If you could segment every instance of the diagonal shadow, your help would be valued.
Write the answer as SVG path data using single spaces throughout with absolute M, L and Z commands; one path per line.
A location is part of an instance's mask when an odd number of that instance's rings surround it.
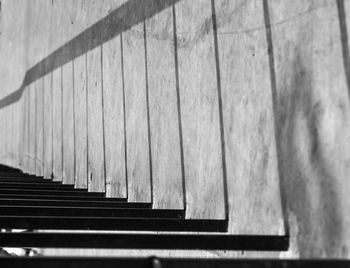
M 153 16 L 178 2 L 179 0 L 130 0 L 106 16 L 56 50 L 32 67 L 26 73 L 21 86 L 17 90 L 0 100 L 0 109 L 1 109 L 18 101 L 22 96 L 26 86 L 72 60 L 99 46 L 126 31 L 144 20 Z

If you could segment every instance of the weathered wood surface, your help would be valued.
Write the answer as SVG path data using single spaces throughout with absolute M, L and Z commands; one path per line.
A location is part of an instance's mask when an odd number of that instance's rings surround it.
M 119 36 L 102 45 L 103 54 L 102 63 L 103 77 L 104 123 L 104 138 L 107 143 L 105 147 L 106 181 L 106 195 L 109 197 L 114 197 L 127 198 L 127 192 L 126 164 L 125 159 L 125 144 L 124 97 L 124 90 L 121 53 L 121 37 Z
M 174 209 L 179 209 L 184 208 L 183 178 L 181 162 L 181 150 L 179 124 L 180 123 L 178 101 L 175 67 L 174 25 L 172 7 L 147 20 L 146 21 L 147 62 L 148 84 L 149 108 L 152 159 L 153 197 L 153 205 L 155 208 Z
M 45 179 L 50 179 L 52 175 L 53 167 L 53 137 L 53 109 L 52 76 L 52 72 L 43 77 L 44 83 L 43 101 L 44 107 L 44 120 L 43 125 L 44 123 L 43 133 L 44 153 L 43 157 L 44 161 L 44 170 L 43 175 Z
M 226 218 L 223 169 L 219 113 L 217 80 L 213 30 L 211 19 L 211 0 L 193 2 L 185 1 L 180 2 L 175 6 L 176 12 L 176 24 L 177 30 L 179 81 L 181 104 L 181 112 L 183 139 L 186 192 L 186 217 L 191 218 L 211 218 L 222 219 Z
M 75 132 L 75 175 L 75 187 L 80 188 L 87 189 L 88 184 L 87 177 L 87 84 L 86 71 L 87 73 L 86 64 L 86 54 L 85 54 L 74 60 L 73 64 L 74 66 L 74 104 L 75 118 L 74 122 Z
M 99 46 L 92 50 L 87 52 L 87 99 L 88 121 L 87 126 L 88 132 L 88 190 L 94 192 L 105 192 L 105 168 L 103 126 L 103 101 L 102 88 L 101 47 Z
M 35 81 L 28 86 L 29 96 L 29 153 L 28 157 L 29 159 L 29 173 L 31 174 L 35 174 L 36 164 L 36 88 Z
M 272 0 L 227 1 L 223 0 L 181 1 L 174 5 L 176 23 L 173 19 L 172 8 L 167 9 L 133 27 L 109 42 L 93 50 L 74 60 L 74 115 L 75 187 L 87 188 L 87 151 L 89 147 L 89 168 L 94 177 L 89 186 L 91 191 L 106 191 L 108 196 L 123 197 L 128 195 L 130 201 L 153 201 L 155 208 L 180 208 L 186 196 L 187 218 L 223 218 L 229 215 L 229 232 L 237 234 L 284 234 L 280 201 L 282 196 L 288 203 L 283 208 L 289 221 L 292 238 L 290 256 L 335 257 L 347 255 L 350 241 L 348 212 L 349 208 L 349 141 L 350 136 L 348 68 L 349 33 L 350 1 L 316 0 L 282 1 Z M 66 1 L 42 1 L 53 11 L 50 51 L 59 47 L 126 1 L 109 0 L 83 1 L 70 0 Z M 41 30 L 42 21 L 48 21 L 40 1 L 33 1 L 35 6 L 28 12 L 25 50 L 28 55 L 23 68 L 29 68 L 48 54 L 41 41 L 48 34 Z M 38 123 L 41 119 L 32 115 L 33 102 L 25 97 L 33 90 L 23 94 L 22 114 L 23 126 L 21 167 L 29 172 L 32 167 L 32 159 L 40 160 L 39 147 L 33 157 L 33 119 Z M 62 179 L 62 127 L 62 105 L 60 69 L 54 75 L 52 99 L 54 140 L 51 146 L 56 147 L 56 179 Z M 16 160 L 15 151 L 16 107 L 2 110 L 1 150 L 2 162 L 13 165 Z M 39 145 L 40 127 L 36 124 L 35 145 Z M 181 168 L 181 137 L 183 148 L 184 174 Z M 47 117 L 44 113 L 44 138 L 46 134 Z M 175 29 L 178 47 L 173 46 Z M 181 186 L 185 178 L 185 193 Z M 125 83 L 123 96 L 122 77 Z M 45 85 L 44 104 L 47 97 Z M 228 200 L 228 210 L 224 209 Z
M 228 194 L 229 198 L 229 212 L 230 232 L 240 234 L 276 234 L 283 233 L 283 221 L 279 188 L 279 179 L 275 137 L 273 107 L 268 54 L 262 1 L 257 0 L 243 1 L 228 1 L 220 0 L 215 2 L 215 9 L 217 20 L 217 31 L 223 111 L 223 115 Z
M 62 103 L 63 109 L 62 118 L 63 126 L 62 124 L 63 140 L 63 147 L 62 151 L 63 155 L 63 170 L 62 174 L 63 178 L 63 183 L 68 184 L 74 184 L 75 157 L 74 144 L 74 87 L 73 62 L 70 62 L 62 66 Z
M 63 145 L 62 134 L 62 72 L 61 67 L 53 71 L 52 76 L 52 89 L 53 101 L 52 105 L 53 109 L 53 122 L 52 126 L 53 136 L 53 176 L 54 180 L 58 181 L 62 181 L 62 177 L 63 159 L 62 151 Z
M 36 81 L 36 136 L 36 170 L 35 174 L 39 176 L 43 176 L 43 153 L 44 155 L 43 138 L 44 119 L 43 108 L 44 103 L 43 96 L 43 90 L 44 82 L 43 78 L 41 78 Z
M 128 192 L 128 200 L 132 202 L 151 202 L 151 181 L 150 158 L 148 128 L 146 82 L 145 57 L 144 28 L 144 24 L 140 23 L 123 34 L 123 51 L 125 94 L 126 137 L 127 156 Z
M 347 256 L 350 240 L 350 231 L 344 227 L 350 225 L 350 218 L 346 216 L 350 208 L 348 195 L 350 187 L 349 177 L 350 171 L 349 163 L 350 155 L 350 110 L 347 79 L 343 63 L 348 61 L 342 51 L 348 44 L 341 43 L 345 33 L 341 31 L 341 24 L 346 22 L 337 3 L 345 2 L 345 7 L 349 5 L 349 1 L 297 1 L 281 3 L 274 1 L 269 2 L 269 9 L 272 28 L 273 54 L 276 77 L 276 105 L 278 140 L 280 146 L 282 174 L 281 178 L 282 194 L 287 201 L 285 209 L 292 219 L 297 219 L 298 223 L 290 222 L 290 231 L 296 240 L 290 247 L 302 257 L 342 257 Z
M 23 171 L 27 173 L 29 172 L 29 124 L 30 126 L 29 117 L 29 105 L 30 107 L 29 93 L 28 86 L 26 86 L 25 89 L 24 94 L 25 100 L 24 113 L 25 131 L 24 135 L 23 152 L 24 157 L 23 158 Z

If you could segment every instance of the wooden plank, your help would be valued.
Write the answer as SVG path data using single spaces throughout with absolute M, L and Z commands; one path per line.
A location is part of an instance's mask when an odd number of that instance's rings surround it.
M 106 193 L 107 197 L 127 198 L 125 151 L 124 106 L 124 93 L 122 71 L 121 48 L 121 36 L 119 36 L 102 45 L 103 53 L 102 61 L 103 65 L 103 83 L 104 115 L 104 132 L 106 145 L 105 149 L 106 163 Z
M 189 218 L 226 219 L 224 184 L 220 129 L 216 67 L 214 46 L 213 29 L 211 21 L 211 0 L 205 1 L 182 1 L 176 5 L 176 24 L 177 30 L 179 81 L 181 104 L 181 111 L 183 131 L 183 141 L 186 188 L 186 216 Z
M 43 144 L 43 129 L 44 127 L 43 122 L 44 124 L 43 117 L 43 91 L 44 81 L 41 77 L 36 83 L 36 94 L 37 92 L 36 99 L 36 137 L 37 135 L 36 144 L 36 174 L 39 176 L 43 176 Z
M 44 124 L 43 134 L 44 140 L 43 138 L 44 146 L 44 153 L 43 157 L 44 161 L 44 170 L 43 174 L 44 178 L 48 179 L 52 177 L 53 163 L 53 156 L 52 145 L 53 147 L 52 140 L 53 136 L 52 127 L 53 111 L 52 88 L 52 72 L 43 77 L 44 83 L 44 120 L 43 124 Z
M 1 127 L 0 133 L 1 137 L 0 142 L 1 146 L 0 151 L 1 149 L 0 159 L 1 163 L 5 164 L 5 140 L 5 132 L 6 128 L 4 127 L 2 128 Z M 1 110 L 0 111 L 0 122 L 3 126 L 5 126 L 4 113 L 4 109 L 3 109 Z
M 52 94 L 53 118 L 52 126 L 53 136 L 53 179 L 56 181 L 62 181 L 62 166 L 63 162 L 62 153 L 62 92 L 61 79 L 62 77 L 61 68 L 57 68 L 59 69 L 54 70 L 52 74 Z
M 350 110 L 347 80 L 344 64 L 342 41 L 344 31 L 340 26 L 344 22 L 336 4 L 343 1 L 328 1 L 299 1 L 295 4 L 286 2 L 282 8 L 277 2 L 269 2 L 269 10 L 272 27 L 276 80 L 276 105 L 279 116 L 277 128 L 279 132 L 279 142 L 281 146 L 281 152 L 283 176 L 281 181 L 287 201 L 287 210 L 292 212 L 296 218 L 306 219 L 298 226 L 299 230 L 308 230 L 303 233 L 303 240 L 308 241 L 315 237 L 328 242 L 318 248 L 325 256 L 342 255 L 342 245 L 349 245 L 350 238 L 349 233 L 342 232 L 340 226 L 349 226 L 350 218 L 345 216 L 350 208 L 350 203 L 347 197 L 350 189 L 348 160 L 350 156 L 349 146 L 350 130 Z M 328 230 L 338 230 L 337 234 L 330 234 Z M 311 253 L 305 249 L 302 256 L 306 256 Z M 327 217 L 327 221 L 319 220 Z M 349 1 L 344 1 L 346 6 Z
M 153 206 L 156 208 L 180 209 L 184 208 L 183 177 L 181 163 L 180 140 L 178 104 L 175 69 L 175 53 L 173 23 L 173 15 L 172 8 L 170 7 L 146 21 L 147 59 L 150 124 L 151 140 L 152 164 L 153 192 Z
M 74 92 L 75 122 L 75 156 L 76 160 L 75 171 L 75 188 L 81 188 L 86 189 L 88 184 L 87 177 L 87 105 L 86 107 L 87 101 L 86 66 L 86 54 L 85 54 L 74 60 Z
M 104 151 L 103 128 L 103 106 L 101 64 L 101 47 L 97 47 L 87 53 L 87 84 L 88 106 L 87 105 L 88 114 L 88 186 L 89 191 L 94 192 L 105 192 L 105 174 Z
M 23 170 L 24 170 L 24 163 L 25 157 L 24 159 L 25 149 L 25 143 L 24 143 L 26 135 L 26 122 L 25 118 L 26 114 L 26 105 L 27 107 L 26 92 L 24 88 L 24 91 L 20 101 L 19 116 L 19 146 L 18 150 L 19 156 L 19 168 Z
M 29 173 L 31 174 L 35 174 L 36 168 L 36 115 L 36 90 L 35 81 L 28 86 L 29 96 L 29 103 L 30 101 L 29 108 L 29 139 Z
M 74 80 L 73 71 L 73 62 L 70 62 L 62 66 L 62 99 L 63 111 L 62 115 L 63 125 L 62 124 L 63 132 L 63 184 L 74 184 L 74 171 L 75 167 L 74 144 L 74 89 L 73 78 Z
M 123 35 L 123 53 L 124 71 L 125 93 L 126 132 L 127 162 L 128 186 L 128 200 L 132 202 L 151 202 L 151 183 L 149 151 L 148 135 L 147 104 L 146 87 L 145 64 L 144 24 L 142 23 L 133 27 Z
M 224 126 L 229 204 L 229 232 L 237 234 L 279 234 L 283 228 L 283 221 L 281 205 L 275 136 L 268 54 L 262 1 L 257 0 L 241 1 L 228 1 L 220 0 L 215 2 L 215 10 L 217 15 L 218 34 L 218 45 L 220 68 Z
M 24 140 L 23 153 L 24 151 L 23 160 L 23 171 L 27 173 L 29 172 L 29 128 L 30 118 L 29 109 L 30 104 L 29 93 L 29 87 L 27 86 L 26 85 L 24 93 L 25 95 L 25 101 L 26 103 L 24 112 L 25 128 Z

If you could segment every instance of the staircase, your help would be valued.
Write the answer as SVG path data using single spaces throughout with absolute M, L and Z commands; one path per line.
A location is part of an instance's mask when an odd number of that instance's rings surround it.
M 0 247 L 39 247 L 62 248 L 117 248 L 130 249 L 134 248 L 151 249 L 182 249 L 225 250 L 263 250 L 282 251 L 288 249 L 288 236 L 255 236 L 233 235 L 227 234 L 227 220 L 199 219 L 185 219 L 185 210 L 153 209 L 151 203 L 135 203 L 129 202 L 125 199 L 106 198 L 103 193 L 96 193 L 74 188 L 74 185 L 67 185 L 37 176 L 33 176 L 5 166 L 1 166 L 0 173 L 0 228 L 8 230 L 15 229 L 23 229 L 28 230 L 23 232 L 0 232 Z

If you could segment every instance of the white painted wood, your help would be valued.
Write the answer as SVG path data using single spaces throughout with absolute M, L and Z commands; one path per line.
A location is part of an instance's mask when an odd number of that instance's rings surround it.
M 63 132 L 63 184 L 74 184 L 74 175 L 75 163 L 74 140 L 74 99 L 73 68 L 73 64 L 74 63 L 70 62 L 62 66 L 62 89 L 63 111 L 62 115 L 63 125 L 62 124 Z
M 44 153 L 43 157 L 44 161 L 44 173 L 43 175 L 45 179 L 50 179 L 52 175 L 53 167 L 53 145 L 52 141 L 53 137 L 53 121 L 52 123 L 53 117 L 53 100 L 52 89 L 53 91 L 52 84 L 52 72 L 43 77 L 44 83 L 44 88 L 43 92 L 44 98 L 44 123 L 43 121 L 44 126 L 43 131 Z
M 29 151 L 29 173 L 35 175 L 36 169 L 36 90 L 35 81 L 28 86 L 29 98 Z
M 61 79 L 62 77 L 61 68 L 57 68 L 59 69 L 54 70 L 52 74 L 52 92 L 53 100 L 52 104 L 53 108 L 53 122 L 52 126 L 53 136 L 53 177 L 55 181 L 62 181 L 62 166 L 63 162 L 62 153 L 62 146 L 63 148 L 62 141 L 62 92 Z
M 106 193 L 107 197 L 127 198 L 127 187 L 125 159 L 125 144 L 124 121 L 124 102 L 122 68 L 120 36 L 117 37 L 102 45 L 103 52 L 103 56 L 102 60 L 103 64 L 103 88 L 104 110 L 104 126 L 106 165 Z
M 152 162 L 153 190 L 153 205 L 156 208 L 171 209 L 184 209 L 183 177 L 181 165 L 180 140 L 177 91 L 176 85 L 174 45 L 173 17 L 172 6 L 146 21 L 147 58 L 148 76 L 148 82 L 150 121 Z
M 43 153 L 44 155 L 43 148 L 43 130 L 44 126 L 43 107 L 44 103 L 43 96 L 43 92 L 44 82 L 43 78 L 41 78 L 36 81 L 36 136 L 36 174 L 39 176 L 43 176 Z
M 87 84 L 88 104 L 87 108 L 88 110 L 88 189 L 92 192 L 105 192 L 105 173 L 104 152 L 103 129 L 103 108 L 102 104 L 103 100 L 102 91 L 101 57 L 101 47 L 99 46 L 87 53 Z
M 147 110 L 146 85 L 145 68 L 144 26 L 143 22 L 131 28 L 123 36 L 123 52 L 124 64 L 125 98 L 126 128 L 127 163 L 128 185 L 128 200 L 132 202 L 151 202 L 151 188 L 150 165 L 149 152 L 148 133 Z
M 179 80 L 181 103 L 181 110 L 183 133 L 184 160 L 186 184 L 186 218 L 225 219 L 226 215 L 225 208 L 224 185 L 219 116 L 218 98 L 213 31 L 212 23 L 211 0 L 203 1 L 181 1 L 176 6 L 176 22 L 178 37 Z
M 24 92 L 25 100 L 24 120 L 25 124 L 24 142 L 23 147 L 23 171 L 27 173 L 29 172 L 29 107 L 30 103 L 29 96 L 29 88 L 27 85 Z
M 229 203 L 229 232 L 237 234 L 279 234 L 284 232 L 279 185 L 279 178 L 275 137 L 274 122 L 268 54 L 262 1 L 257 0 L 241 1 L 228 1 L 220 0 L 215 2 L 215 8 L 217 16 L 218 34 L 218 45 L 222 93 L 226 159 Z
M 75 184 L 75 188 L 80 188 L 87 189 L 88 184 L 87 177 L 87 97 L 86 93 L 87 88 L 86 73 L 86 54 L 84 54 L 78 58 L 74 60 L 74 98 L 75 122 L 74 120 L 75 128 Z

